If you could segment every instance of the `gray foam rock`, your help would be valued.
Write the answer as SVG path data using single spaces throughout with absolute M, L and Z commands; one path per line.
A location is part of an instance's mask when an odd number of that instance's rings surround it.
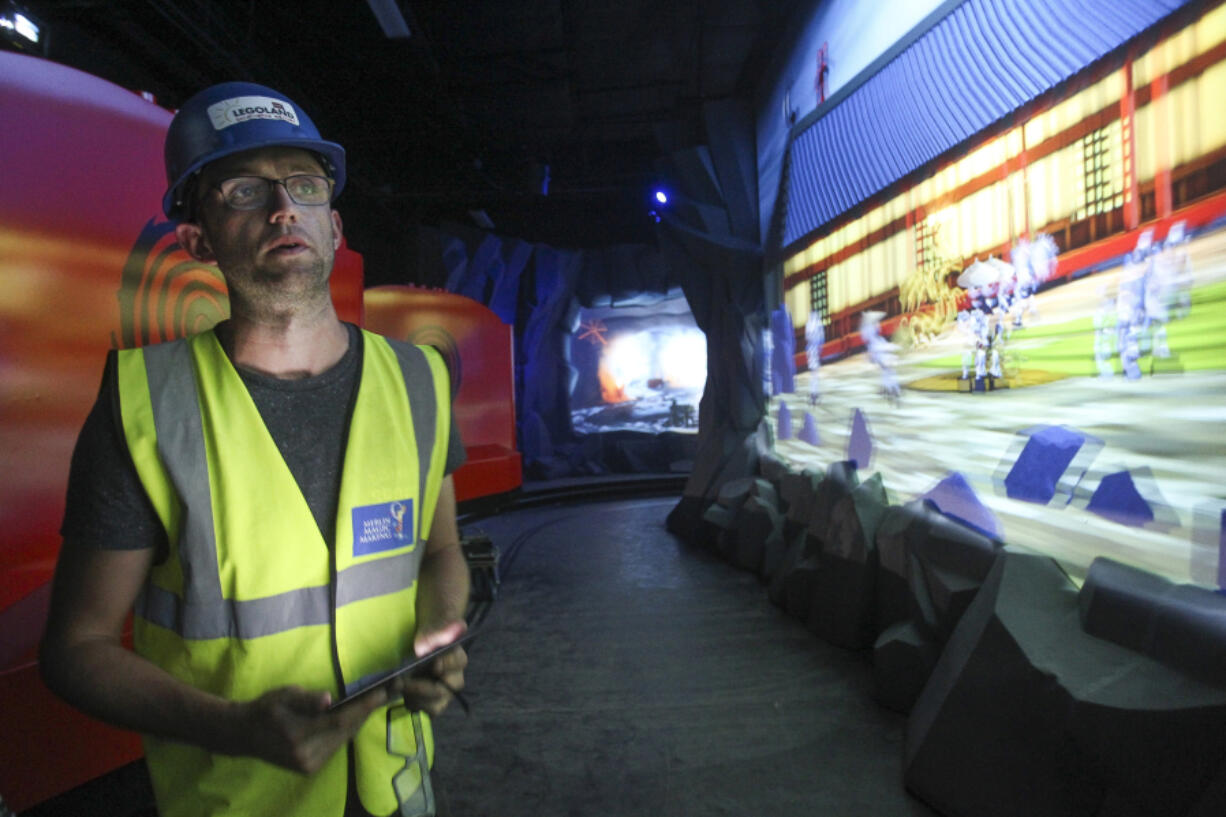
M 1211 685 L 1109 641 L 1089 636 L 1080 627 L 1077 588 L 1049 557 L 1003 551 L 947 643 L 908 720 L 903 777 L 909 790 L 948 817 L 1065 817 L 1116 814 L 1115 805 L 1129 803 L 1138 815 L 1203 817 L 1226 813 L 1226 688 Z
M 931 636 L 920 631 L 913 621 L 900 621 L 882 631 L 875 642 L 873 652 L 874 698 L 881 705 L 896 712 L 905 713 L 911 710 L 940 655 L 940 646 Z
M 733 563 L 742 568 L 757 573 L 761 572 L 764 554 L 768 540 L 782 538 L 782 518 L 776 506 L 762 496 L 754 496 L 747 498 L 737 513 L 732 532 L 735 540 L 735 545 L 731 554 Z
M 801 527 L 807 526 L 815 508 L 818 488 L 823 476 L 808 469 L 798 472 L 789 472 L 782 480 L 778 487 L 781 501 L 785 510 L 786 518 L 789 522 Z
M 877 559 L 875 539 L 877 527 L 889 507 L 880 474 L 875 474 L 835 503 L 829 528 L 829 538 L 823 543 L 811 610 L 806 620 L 810 629 L 832 644 L 851 649 L 866 649 L 876 640 L 876 585 Z

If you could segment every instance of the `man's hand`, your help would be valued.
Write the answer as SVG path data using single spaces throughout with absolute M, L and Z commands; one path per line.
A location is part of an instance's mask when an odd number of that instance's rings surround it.
M 329 693 L 309 691 L 297 686 L 288 686 L 272 690 L 252 701 L 240 705 L 244 710 L 240 722 L 251 744 L 243 754 L 248 754 L 300 773 L 311 774 L 322 768 L 335 752 L 351 740 L 371 713 L 388 702 L 388 693 L 383 687 L 377 687 L 333 711 L 329 711 L 331 697 Z
M 454 694 L 464 688 L 464 670 L 467 664 L 467 656 L 463 647 L 457 646 L 442 654 L 418 673 L 401 681 L 396 691 L 404 696 L 406 706 L 413 711 L 425 711 L 432 716 L 437 716 L 448 706 Z M 466 632 L 467 626 L 463 620 L 456 620 L 437 629 L 417 634 L 414 645 L 415 655 L 421 656 L 452 643 Z
M 469 567 L 462 553 L 456 519 L 454 484 L 450 475 L 442 483 L 419 573 L 416 606 L 417 635 L 414 644 L 415 654 L 419 657 L 453 642 L 467 631 L 464 619 L 469 594 Z M 406 706 L 413 711 L 425 711 L 433 716 L 443 712 L 455 693 L 463 689 L 467 655 L 462 647 L 457 646 L 441 655 L 413 677 L 405 679 L 394 689 L 394 694 L 403 694 Z

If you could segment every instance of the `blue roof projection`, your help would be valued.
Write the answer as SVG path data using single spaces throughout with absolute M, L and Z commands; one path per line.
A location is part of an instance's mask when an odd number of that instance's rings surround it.
M 863 72 L 866 78 L 840 94 L 793 138 L 784 246 L 791 244 L 1084 68 L 1186 4 L 1186 0 L 966 0 L 903 49 Z

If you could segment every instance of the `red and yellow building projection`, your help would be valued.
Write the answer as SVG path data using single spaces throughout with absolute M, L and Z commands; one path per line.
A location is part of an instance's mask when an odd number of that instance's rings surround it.
M 895 329 L 904 310 L 901 295 L 910 276 L 942 270 L 961 270 L 978 258 L 1007 257 L 1015 239 L 1050 234 L 1062 252 L 1057 275 L 1071 276 L 1133 248 L 1139 227 L 1157 226 L 1155 239 L 1162 239 L 1169 224 L 1181 219 L 1194 230 L 1226 215 L 1226 45 L 1226 8 L 1220 5 L 1134 54 L 1136 46 L 1090 67 L 971 140 L 787 248 L 784 268 L 786 305 L 799 332 L 813 307 L 822 309 L 830 352 L 854 348 L 859 313 L 869 309 L 887 312 L 886 333 Z

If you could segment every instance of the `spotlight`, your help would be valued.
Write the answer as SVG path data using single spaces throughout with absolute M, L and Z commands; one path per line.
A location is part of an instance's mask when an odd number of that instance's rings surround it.
M 656 190 L 654 196 L 656 201 L 661 204 L 666 204 L 668 201 L 668 197 L 664 190 Z
M 45 36 L 41 24 L 21 11 L 17 5 L 11 2 L 0 2 L 0 39 L 5 40 L 10 48 L 27 53 L 43 53 Z

